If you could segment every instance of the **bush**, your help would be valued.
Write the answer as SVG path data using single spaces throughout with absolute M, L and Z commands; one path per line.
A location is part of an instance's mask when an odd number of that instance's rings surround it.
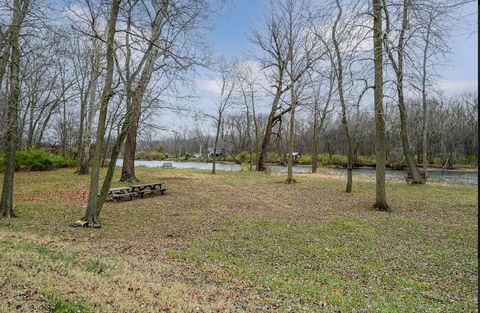
M 59 168 L 72 167 L 76 165 L 76 161 L 70 158 L 67 158 L 62 156 L 49 153 L 42 149 L 25 149 L 17 152 L 16 157 L 16 170 L 25 171 L 41 171 L 54 169 Z
M 356 161 L 357 164 L 363 166 L 375 166 L 376 163 L 375 156 L 370 156 L 358 155 Z
M 242 163 L 249 162 L 249 152 L 245 151 L 241 151 L 243 152 L 238 153 L 235 158 L 237 162 Z
M 468 164 L 475 164 L 477 163 L 477 159 L 476 155 L 466 155 L 465 158 L 465 163 Z
M 136 152 L 135 159 L 140 160 L 149 160 L 147 161 L 156 160 L 165 160 L 166 157 L 164 153 L 163 152 L 155 151 L 148 152 L 142 151 Z
M 312 155 L 310 154 L 301 154 L 300 159 L 298 163 L 302 165 L 307 165 L 312 163 Z
M 242 162 L 240 165 L 240 171 L 244 172 L 248 172 L 250 169 L 250 163 L 248 162 Z
M 270 152 L 268 153 L 267 154 L 267 162 L 270 163 L 283 163 L 284 159 L 284 158 L 281 153 L 276 153 Z
M 59 168 L 74 167 L 77 165 L 77 161 L 73 159 L 68 157 L 64 157 L 60 155 L 57 155 L 51 154 L 50 157 L 53 163 L 53 168 Z
M 29 170 L 38 171 L 47 170 L 53 168 L 53 162 L 46 151 L 39 149 L 29 149 L 27 150 L 22 150 L 17 152 L 16 159 L 16 166 L 18 170 L 24 170 L 31 171 Z
M 225 161 L 232 162 L 236 162 L 235 156 L 234 158 L 231 154 L 227 154 L 225 157 Z

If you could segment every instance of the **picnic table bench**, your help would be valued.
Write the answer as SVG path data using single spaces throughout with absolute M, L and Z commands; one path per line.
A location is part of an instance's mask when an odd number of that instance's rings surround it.
M 407 173 L 406 180 L 408 184 L 412 183 L 413 181 L 413 175 L 411 171 L 408 171 Z M 421 182 L 423 185 L 426 181 L 427 177 L 426 172 L 422 171 L 419 171 L 419 174 L 422 181 Z
M 131 191 L 135 193 L 140 195 L 143 198 L 145 194 L 156 192 L 160 192 L 163 196 L 166 190 L 165 188 L 162 188 L 162 183 L 155 182 L 153 183 L 136 184 L 130 185 Z
M 162 164 L 162 168 L 173 168 L 173 164 L 169 162 L 164 163 Z
M 137 195 L 137 193 L 133 191 L 131 187 L 117 187 L 113 188 L 110 188 L 108 194 L 106 195 L 115 201 L 119 199 L 119 198 L 123 198 L 128 197 L 131 201 L 133 198 L 133 196 Z

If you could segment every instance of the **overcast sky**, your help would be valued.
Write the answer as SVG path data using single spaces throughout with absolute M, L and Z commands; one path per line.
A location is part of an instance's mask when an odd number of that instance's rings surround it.
M 451 52 L 445 64 L 437 69 L 440 76 L 437 85 L 448 95 L 469 91 L 477 90 L 477 65 L 478 43 L 477 39 L 478 9 L 477 2 L 473 2 L 464 6 L 461 13 L 463 24 L 456 23 L 451 30 L 454 35 L 450 42 Z M 207 37 L 211 44 L 214 51 L 229 57 L 247 58 L 254 48 L 248 38 L 253 29 L 262 27 L 264 20 L 263 15 L 269 0 L 226 0 L 224 7 L 213 19 L 213 29 L 209 32 Z M 197 103 L 197 108 L 214 108 L 212 96 L 215 87 L 211 76 L 197 77 L 197 87 L 200 97 Z M 193 123 L 191 119 L 180 118 L 167 113 L 160 119 L 165 126 L 175 128 L 179 125 Z M 201 121 L 200 124 L 205 125 L 210 121 Z

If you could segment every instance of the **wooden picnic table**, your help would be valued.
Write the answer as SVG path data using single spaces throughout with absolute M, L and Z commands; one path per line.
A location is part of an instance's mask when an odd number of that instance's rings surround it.
M 138 194 L 143 198 L 144 194 L 151 193 L 158 191 L 163 195 L 166 190 L 165 188 L 162 188 L 162 183 L 156 182 L 152 183 L 136 184 L 130 185 L 131 191 L 132 192 L 134 192 Z
M 132 200 L 134 195 L 137 195 L 137 193 L 133 191 L 131 187 L 113 187 L 115 188 L 110 188 L 108 194 L 106 195 L 110 197 L 114 200 L 116 200 L 119 198 L 127 197 L 131 200 Z

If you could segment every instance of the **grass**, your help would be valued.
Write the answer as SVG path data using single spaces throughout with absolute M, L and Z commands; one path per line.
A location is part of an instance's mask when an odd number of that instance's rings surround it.
M 389 181 L 387 187 L 388 200 L 394 210 L 391 214 L 373 211 L 374 181 L 368 178 L 354 179 L 354 194 L 344 194 L 344 179 L 320 173 L 297 175 L 297 185 L 286 185 L 282 174 L 265 175 L 247 172 L 220 172 L 214 176 L 205 171 L 138 168 L 138 176 L 145 181 L 163 181 L 167 187 L 167 195 L 116 203 L 107 203 L 102 212 L 103 229 L 72 228 L 67 225 L 84 214 L 88 177 L 75 176 L 72 170 L 17 173 L 15 184 L 15 209 L 20 218 L 0 221 L 0 298 L 0 311 L 95 312 L 249 312 L 253 311 L 272 312 L 474 312 L 477 304 L 477 225 L 478 207 L 476 186 L 431 183 L 425 186 L 409 186 L 399 181 Z M 115 180 L 114 186 L 123 185 Z

